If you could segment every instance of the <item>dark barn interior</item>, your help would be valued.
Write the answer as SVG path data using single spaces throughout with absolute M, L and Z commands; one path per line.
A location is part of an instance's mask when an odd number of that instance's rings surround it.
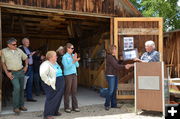
M 79 84 L 87 87 L 91 87 L 96 86 L 101 87 L 106 86 L 105 81 L 101 79 L 103 76 L 104 58 L 103 52 L 109 41 L 110 36 L 109 32 L 110 32 L 110 18 L 102 18 L 86 16 L 73 15 L 42 12 L 31 11 L 21 10 L 17 10 L 6 8 L 2 8 L 2 36 L 3 48 L 6 47 L 6 40 L 11 37 L 16 38 L 18 42 L 18 46 L 22 45 L 21 44 L 21 40 L 25 37 L 30 38 L 30 46 L 35 50 L 40 50 L 44 54 L 49 50 L 56 50 L 60 46 L 64 46 L 67 42 L 71 42 L 75 46 L 75 50 L 81 58 L 79 72 Z M 4 74 L 3 87 L 3 101 L 5 106 L 9 99 L 10 100 L 12 88 L 5 89 L 12 86 L 10 82 Z M 96 74 L 102 73 L 100 77 Z M 98 73 L 95 71 L 99 69 Z M 98 81 L 99 79 L 100 83 Z

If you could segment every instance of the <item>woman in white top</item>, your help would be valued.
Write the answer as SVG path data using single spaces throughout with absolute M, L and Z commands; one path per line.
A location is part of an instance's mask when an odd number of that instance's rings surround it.
M 42 63 L 40 67 L 40 74 L 41 78 L 44 83 L 43 82 L 43 87 L 46 95 L 46 99 L 44 109 L 44 119 L 54 119 L 53 115 L 54 116 L 60 116 L 61 114 L 62 113 L 58 112 L 61 102 L 62 97 L 64 93 L 64 88 L 65 84 L 64 82 L 64 78 L 62 74 L 62 70 L 61 68 L 56 61 L 57 61 L 57 56 L 55 51 L 48 51 L 46 55 L 46 59 L 48 59 Z

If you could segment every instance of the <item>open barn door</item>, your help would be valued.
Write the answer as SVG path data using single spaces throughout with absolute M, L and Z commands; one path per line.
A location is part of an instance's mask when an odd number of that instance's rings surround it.
M 142 17 L 136 18 L 118 18 L 120 17 L 112 19 L 111 21 L 111 30 L 114 34 L 114 36 L 111 36 L 111 40 L 112 38 L 113 40 L 112 44 L 115 44 L 117 47 L 117 51 L 116 56 L 120 61 L 122 59 L 124 64 L 129 63 L 134 63 L 132 62 L 126 61 L 124 60 L 123 59 L 123 52 L 127 47 L 124 41 L 124 39 L 128 39 L 129 38 L 133 39 L 133 45 L 131 46 L 133 49 L 137 49 L 138 53 L 138 56 L 141 56 L 145 51 L 145 45 L 144 45 L 146 41 L 151 40 L 155 42 L 156 48 L 160 53 L 160 61 L 163 61 L 163 19 L 161 18 L 146 18 Z M 125 70 L 120 72 L 120 81 L 118 85 L 117 98 L 118 99 L 126 100 L 127 99 L 135 99 L 134 94 L 134 71 L 133 69 L 131 70 Z M 112 28 L 113 25 L 114 28 Z

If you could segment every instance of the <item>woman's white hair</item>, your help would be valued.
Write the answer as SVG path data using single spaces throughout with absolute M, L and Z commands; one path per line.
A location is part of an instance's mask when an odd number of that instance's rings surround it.
M 145 44 L 145 46 L 152 46 L 153 48 L 154 49 L 155 49 L 155 45 L 154 41 L 150 40 L 151 41 L 146 41 Z

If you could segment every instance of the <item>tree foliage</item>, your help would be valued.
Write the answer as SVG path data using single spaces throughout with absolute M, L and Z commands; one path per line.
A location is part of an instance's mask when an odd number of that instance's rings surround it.
M 163 17 L 164 19 L 164 30 L 167 31 L 173 30 L 176 29 L 180 29 L 180 6 L 178 6 L 178 0 L 130 0 L 139 11 L 141 11 L 144 17 Z

